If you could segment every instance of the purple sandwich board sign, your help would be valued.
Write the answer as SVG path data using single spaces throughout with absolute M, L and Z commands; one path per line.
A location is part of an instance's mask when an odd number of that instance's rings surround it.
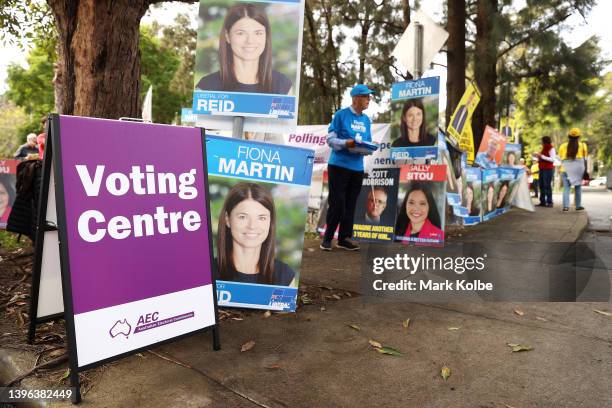
M 212 269 L 211 233 L 207 194 L 206 156 L 203 130 L 193 128 L 52 115 L 50 144 L 45 157 L 52 156 L 55 185 L 64 307 L 70 352 L 71 382 L 78 388 L 78 372 L 172 339 L 212 328 L 214 349 L 219 349 L 215 284 Z

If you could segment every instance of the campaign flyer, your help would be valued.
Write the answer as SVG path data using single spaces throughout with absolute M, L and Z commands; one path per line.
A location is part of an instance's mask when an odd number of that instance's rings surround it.
M 391 103 L 391 157 L 396 160 L 417 159 L 436 159 L 438 153 L 437 142 L 439 100 L 440 78 L 436 77 L 422 78 L 417 80 L 400 82 L 392 84 Z
M 398 206 L 395 227 L 395 240 L 409 245 L 426 246 L 444 246 L 444 230 L 446 195 L 446 188 L 447 166 L 436 164 L 434 165 L 403 165 L 400 170 L 400 186 L 398 196 Z
M 481 200 L 482 190 L 482 172 L 480 168 L 474 167 L 466 167 L 464 170 L 463 185 L 462 206 L 463 210 L 462 215 L 464 225 L 474 225 L 480 223 L 482 219 L 482 204 Z
M 507 141 L 506 137 L 495 129 L 489 126 L 486 126 L 483 137 L 475 161 L 479 166 L 486 169 L 489 168 L 494 168 L 501 165 L 502 159 Z
M 498 172 L 496 168 L 491 169 L 482 169 L 482 192 L 481 203 L 483 210 L 483 221 L 487 221 L 498 215 L 496 203 L 497 205 L 499 186 Z
M 209 176 L 210 202 L 217 281 L 218 302 L 220 306 L 240 307 L 284 311 L 295 311 L 300 272 L 302 251 L 314 157 L 312 150 L 244 140 L 211 136 L 207 136 L 207 161 Z
M 8 218 L 12 209 L 16 196 L 16 173 L 17 165 L 21 162 L 18 160 L 0 160 L 0 229 L 6 228 Z
M 399 169 L 374 169 L 363 179 L 361 192 L 357 200 L 353 229 L 353 236 L 356 240 L 374 242 L 392 242 L 396 215 L 398 190 L 399 186 Z

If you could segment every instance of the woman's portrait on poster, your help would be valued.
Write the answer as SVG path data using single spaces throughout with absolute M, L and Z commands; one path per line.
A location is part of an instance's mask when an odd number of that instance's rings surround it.
M 14 175 L 4 174 L 0 174 L 0 223 L 6 223 L 12 209 L 12 205 L 15 199 L 16 195 L 15 189 L 10 179 L 14 179 Z
M 422 238 L 443 241 L 444 237 L 444 233 L 442 229 L 441 220 L 435 200 L 430 187 L 424 183 L 414 182 L 409 185 L 402 203 L 396 220 L 395 231 L 395 235 L 399 237 Z
M 241 3 L 231 6 L 227 12 L 219 36 L 219 47 L 218 51 L 219 71 L 207 75 L 200 79 L 196 86 L 197 90 L 273 94 L 288 94 L 291 90 L 293 85 L 291 80 L 283 74 L 273 69 L 272 35 L 270 22 L 263 6 L 251 3 Z
M 275 258 L 276 241 L 276 211 L 273 198 L 269 190 L 259 184 L 242 182 L 233 186 L 228 193 L 219 216 L 217 235 L 217 255 L 218 279 L 228 281 L 274 285 L 289 286 L 295 277 L 295 272 L 286 264 Z
M 480 215 L 480 207 L 474 199 L 475 195 L 473 186 L 470 184 L 466 184 L 464 198 L 465 196 L 465 206 L 468 210 L 469 216 L 476 216 Z
M 433 146 L 437 141 L 435 137 L 427 132 L 427 126 L 426 111 L 424 107 L 422 98 L 412 99 L 406 101 L 402 109 L 400 120 L 400 136 L 392 142 L 392 147 L 405 147 L 428 146 Z

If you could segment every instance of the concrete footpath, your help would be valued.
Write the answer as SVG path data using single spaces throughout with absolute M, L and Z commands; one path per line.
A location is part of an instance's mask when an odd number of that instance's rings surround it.
M 193 336 L 117 362 L 96 371 L 82 403 L 86 407 L 364 407 L 377 406 L 400 407 L 612 407 L 610 372 L 612 368 L 612 317 L 594 311 L 611 311 L 612 305 L 603 303 L 411 303 L 409 299 L 393 302 L 361 295 L 362 254 L 337 250 L 327 253 L 319 251 L 317 239 L 307 239 L 304 246 L 299 310 L 294 314 L 266 314 L 256 311 L 228 315 L 221 323 L 221 351 L 213 352 L 210 333 Z M 587 214 L 578 212 L 561 213 L 560 209 L 538 209 L 534 214 L 516 210 L 483 225 L 451 231 L 449 243 L 502 241 L 508 245 L 508 256 L 520 261 L 523 254 L 513 252 L 513 243 L 576 242 L 587 227 Z M 22 352 L 12 356 L 12 367 L 31 367 L 33 357 Z M 401 352 L 400 356 L 383 354 L 373 347 L 371 341 Z M 532 351 L 513 352 L 508 343 L 528 346 Z M 612 272 L 611 259 L 604 258 L 598 266 Z M 45 379 L 24 379 L 24 385 L 34 386 Z M 250 341 L 256 342 L 250 350 L 241 352 L 241 346 Z M 440 374 L 443 367 L 450 368 L 450 375 L 445 381 Z

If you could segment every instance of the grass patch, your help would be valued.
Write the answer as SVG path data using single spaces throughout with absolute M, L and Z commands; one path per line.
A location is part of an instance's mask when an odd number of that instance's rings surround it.
M 22 248 L 30 246 L 30 240 L 26 237 L 22 235 L 19 241 L 17 239 L 19 235 L 5 230 L 0 230 L 0 248 L 10 251 L 15 249 Z

